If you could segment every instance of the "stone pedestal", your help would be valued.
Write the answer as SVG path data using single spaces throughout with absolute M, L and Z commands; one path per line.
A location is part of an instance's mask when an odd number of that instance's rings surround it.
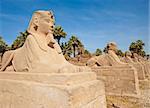
M 144 66 L 141 65 L 143 64 L 137 63 L 131 63 L 131 66 L 132 64 L 137 71 L 139 81 L 140 80 L 145 80 L 146 79 L 144 70 Z
M 0 75 L 0 108 L 106 108 L 105 90 L 104 85 L 101 81 L 96 80 L 96 76 L 95 74 L 91 72 L 77 73 L 56 73 L 52 74 L 46 73 L 33 73 L 13 72 L 1 72 Z
M 150 80 L 144 80 L 146 81 L 142 80 L 141 80 L 139 84 L 140 86 L 140 90 L 141 94 L 140 98 L 140 102 L 142 105 L 142 107 L 140 108 L 150 108 Z
M 92 67 L 92 71 L 93 71 L 97 74 L 98 78 L 99 79 L 104 81 L 105 83 L 106 91 L 106 95 L 111 95 L 124 96 L 139 97 L 140 93 L 139 88 L 139 83 L 137 71 L 131 66 L 125 66 L 121 65 L 123 66 L 104 66 L 93 68 Z

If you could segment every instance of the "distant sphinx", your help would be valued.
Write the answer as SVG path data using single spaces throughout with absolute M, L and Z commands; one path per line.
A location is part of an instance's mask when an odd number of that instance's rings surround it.
M 142 57 L 135 53 L 132 54 L 132 53 L 128 51 L 126 52 L 125 53 L 125 58 L 124 56 L 121 60 L 126 63 L 132 64 L 137 70 L 139 75 L 138 75 L 140 80 L 142 80 L 146 78 L 150 79 L 150 62 Z
M 81 67 L 75 66 L 66 61 L 66 60 L 63 55 L 60 47 L 53 37 L 54 19 L 52 12 L 46 11 L 36 11 L 33 15 L 28 28 L 27 30 L 29 33 L 25 42 L 23 46 L 22 47 L 15 50 L 7 51 L 4 55 L 2 61 L 2 66 L 1 71 L 5 71 L 5 70 L 9 71 L 28 72 L 32 71 L 33 72 L 55 72 L 53 73 L 60 72 L 73 72 L 86 71 L 90 71 L 90 68 L 85 67 Z
M 112 42 L 109 42 L 106 47 L 105 54 L 98 56 L 93 57 L 87 61 L 87 66 L 90 66 L 92 69 L 97 75 L 97 79 L 103 80 L 105 82 L 106 88 L 106 93 L 108 96 L 114 94 L 115 94 L 122 97 L 127 96 L 130 94 L 134 95 L 138 97 L 139 93 L 139 87 L 138 82 L 139 84 L 137 70 L 131 65 L 128 63 L 122 62 L 118 56 L 117 55 L 117 51 L 118 51 L 116 43 Z
M 109 43 L 108 43 L 106 47 L 108 51 L 107 52 L 107 53 L 102 55 L 93 57 L 87 61 L 87 66 L 112 66 L 126 64 L 122 62 L 121 62 L 119 58 L 116 54 L 117 48 L 117 46 L 115 42 L 111 42 Z
M 130 51 L 126 51 L 125 53 L 125 57 L 124 57 L 120 60 L 127 63 L 133 63 L 138 62 L 136 63 L 144 62 L 147 60 L 135 53 L 132 54 Z
M 125 57 L 124 57 L 120 60 L 127 63 L 134 63 L 133 59 L 131 58 L 132 56 L 131 52 L 127 51 L 125 53 Z

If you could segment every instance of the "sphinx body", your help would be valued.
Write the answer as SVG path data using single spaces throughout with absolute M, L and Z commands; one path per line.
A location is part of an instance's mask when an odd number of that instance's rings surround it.
M 103 82 L 97 80 L 96 73 L 92 72 L 90 68 L 77 66 L 73 65 L 66 61 L 58 44 L 54 39 L 53 34 L 53 28 L 52 30 L 54 24 L 53 19 L 53 15 L 48 11 L 36 11 L 33 15 L 28 30 L 29 33 L 23 46 L 18 49 L 6 52 L 3 57 L 1 70 L 6 72 L 0 72 L 0 105 L 3 108 L 73 108 L 71 107 L 80 108 L 94 106 L 94 108 L 106 108 L 105 88 Z
M 29 34 L 24 44 L 21 48 L 11 51 L 6 52 L 4 55 L 2 62 L 2 66 L 1 71 L 7 70 L 11 71 L 15 71 L 24 72 L 26 71 L 31 72 L 29 71 L 36 72 L 72 72 L 87 71 L 91 69 L 86 67 L 81 67 L 75 66 L 66 61 L 66 60 L 63 55 L 60 47 L 56 41 L 54 40 L 52 31 L 54 22 L 53 21 L 52 16 L 49 12 L 43 11 L 45 12 L 37 11 L 39 12 L 35 12 L 35 13 L 33 16 L 28 29 Z
M 149 66 L 150 68 L 150 63 L 148 61 L 144 60 L 144 58 L 140 56 L 135 53 L 132 54 L 132 53 L 128 51 L 126 52 L 125 53 L 125 57 L 124 57 L 120 60 L 126 63 L 128 63 L 134 66 L 136 69 L 137 70 L 139 79 L 142 80 L 149 78 L 150 74 L 150 70 Z
M 116 54 L 117 47 L 116 44 L 117 43 L 111 42 L 107 44 L 107 46 L 108 52 L 105 54 L 98 56 L 93 57 L 87 61 L 87 66 L 114 66 L 119 65 L 123 65 L 126 63 L 121 62 L 119 58 Z
M 144 68 L 145 77 L 148 79 L 150 79 L 150 62 L 149 61 L 145 59 L 141 56 L 135 53 L 133 53 L 133 60 L 134 62 L 139 64 L 142 65 L 143 69 Z
M 121 59 L 122 62 L 129 63 L 134 63 L 133 59 L 130 57 L 132 56 L 131 52 L 127 51 L 125 52 L 125 56 L 122 58 Z

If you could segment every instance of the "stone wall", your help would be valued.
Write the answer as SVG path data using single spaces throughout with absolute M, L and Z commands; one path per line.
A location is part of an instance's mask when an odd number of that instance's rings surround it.
M 128 96 L 122 96 L 111 95 L 107 96 L 107 108 L 142 108 L 142 105 L 139 101 L 141 100 L 139 98 Z
M 144 80 L 146 76 L 145 75 L 145 71 L 143 66 L 141 65 L 143 64 L 137 63 L 132 63 L 132 64 L 135 68 L 137 70 L 138 76 L 139 81 L 140 80 Z
M 139 96 L 139 85 L 137 71 L 131 66 L 102 66 L 100 67 L 96 67 L 91 69 L 95 72 L 96 72 L 96 73 L 98 77 L 98 79 L 103 80 L 105 82 L 106 92 L 107 95 L 111 95 L 126 96 L 132 96 L 136 97 Z
M 140 104 L 141 102 L 143 106 L 141 107 L 143 108 L 150 108 L 150 81 L 148 80 L 144 80 L 146 81 L 140 81 L 139 86 L 140 84 L 140 93 L 141 91 Z

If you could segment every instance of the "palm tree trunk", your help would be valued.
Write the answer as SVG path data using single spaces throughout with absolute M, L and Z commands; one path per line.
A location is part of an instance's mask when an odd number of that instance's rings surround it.
M 75 58 L 75 46 L 73 46 L 73 54 Z
M 62 38 L 58 36 L 54 39 L 56 39 L 59 45 L 60 45 L 60 38 Z
M 58 44 L 60 45 L 60 37 L 58 40 Z

